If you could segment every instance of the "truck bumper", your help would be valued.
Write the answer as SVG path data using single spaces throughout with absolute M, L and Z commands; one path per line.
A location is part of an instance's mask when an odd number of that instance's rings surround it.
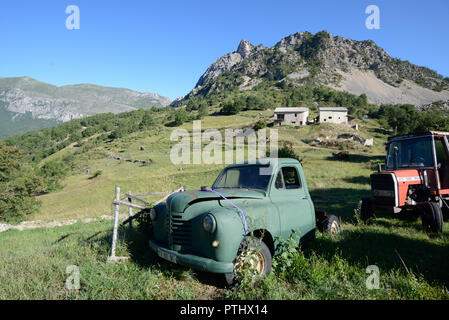
M 215 261 L 215 260 L 188 254 L 182 254 L 178 252 L 165 248 L 157 244 L 154 240 L 150 240 L 149 243 L 151 249 L 160 257 L 168 261 L 179 264 L 187 266 L 198 270 L 205 271 L 213 273 L 232 273 L 234 268 L 233 263 Z

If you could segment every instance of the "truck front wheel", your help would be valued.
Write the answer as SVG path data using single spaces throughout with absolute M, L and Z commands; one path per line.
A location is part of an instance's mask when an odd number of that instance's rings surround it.
M 268 247 L 261 239 L 254 237 L 246 236 L 241 243 L 235 260 L 234 261 L 234 272 L 232 273 L 225 274 L 225 281 L 228 286 L 231 286 L 241 281 L 243 277 L 248 276 L 254 278 L 263 277 L 271 272 L 272 262 L 272 256 Z

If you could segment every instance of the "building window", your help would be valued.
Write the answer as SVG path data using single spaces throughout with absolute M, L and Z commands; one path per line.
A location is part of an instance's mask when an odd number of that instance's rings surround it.
M 277 119 L 280 120 L 284 120 L 284 114 L 277 114 Z
M 327 117 L 330 119 L 332 119 L 332 116 Z

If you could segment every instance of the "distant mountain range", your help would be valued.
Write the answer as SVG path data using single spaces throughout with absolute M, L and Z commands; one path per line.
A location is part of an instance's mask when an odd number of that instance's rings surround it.
M 275 88 L 286 85 L 295 87 L 306 86 L 324 86 L 358 95 L 365 93 L 370 102 L 376 104 L 403 104 L 407 103 L 419 106 L 441 100 L 445 101 L 449 99 L 449 78 L 445 78 L 433 70 L 394 58 L 372 41 L 358 41 L 330 35 L 326 30 L 313 34 L 306 32 L 299 32 L 283 38 L 274 47 L 255 46 L 246 40 L 241 41 L 236 51 L 227 54 L 217 59 L 200 78 L 194 88 L 189 94 L 174 101 L 172 105 L 178 105 L 193 96 L 203 96 L 213 93 L 221 93 L 223 89 L 244 91 L 263 85 Z
M 117 113 L 135 110 L 139 108 L 147 109 L 156 106 L 165 106 L 171 103 L 171 100 L 156 93 L 141 93 L 127 89 L 106 87 L 90 84 L 69 85 L 60 87 L 38 81 L 28 77 L 20 77 L 16 78 L 0 78 L 0 139 L 9 136 L 22 133 L 34 129 L 52 126 L 57 123 L 100 113 Z

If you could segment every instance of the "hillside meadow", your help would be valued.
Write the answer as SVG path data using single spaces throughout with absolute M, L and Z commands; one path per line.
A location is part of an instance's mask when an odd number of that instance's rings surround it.
M 318 233 L 316 242 L 298 250 L 288 250 L 289 254 L 277 257 L 274 272 L 264 280 L 234 288 L 225 288 L 217 284 L 217 276 L 196 271 L 166 262 L 153 255 L 147 245 L 147 236 L 137 229 L 121 228 L 119 235 L 118 255 L 130 256 L 129 261 L 115 264 L 105 262 L 109 253 L 112 221 L 80 222 L 70 226 L 23 231 L 11 230 L 0 233 L 0 299 L 449 299 L 449 229 L 446 223 L 443 234 L 435 236 L 422 232 L 420 221 L 404 221 L 382 214 L 368 224 L 359 221 L 357 213 L 361 198 L 370 194 L 369 176 L 383 160 L 386 136 L 381 133 L 380 126 L 375 120 L 359 120 L 360 131 L 337 125 L 312 125 L 300 128 L 286 127 L 279 128 L 279 144 L 290 143 L 301 159 L 311 194 L 317 208 L 340 217 L 343 231 L 333 238 Z M 42 206 L 40 212 L 27 217 L 27 220 L 61 221 L 71 219 L 91 218 L 111 214 L 115 186 L 119 186 L 123 192 L 138 193 L 173 190 L 183 185 L 187 189 L 197 189 L 203 185 L 210 186 L 224 165 L 171 164 L 170 151 L 175 142 L 169 140 L 173 127 L 158 126 L 155 130 L 138 132 L 97 145 L 81 153 L 76 145 L 72 144 L 53 154 L 47 159 L 62 159 L 72 153 L 77 170 L 63 180 L 63 189 L 39 196 Z M 202 128 L 251 128 L 257 119 L 271 117 L 272 111 L 244 111 L 235 116 L 216 115 L 203 117 Z M 74 264 L 80 268 L 81 284 L 80 290 L 67 290 L 64 285 L 67 278 L 66 267 Z M 374 147 L 364 147 L 358 143 L 336 141 L 333 137 L 343 133 L 350 133 L 365 138 L 374 137 Z M 368 290 L 365 284 L 368 275 L 365 268 L 370 265 L 378 266 L 380 273 L 380 289 Z M 350 153 L 348 160 L 335 160 L 331 153 L 346 148 Z M 111 155 L 118 155 L 123 159 L 152 160 L 145 164 L 113 159 Z M 192 123 L 186 123 L 178 128 L 192 130 Z M 328 142 L 316 143 L 316 137 Z M 147 197 L 152 202 L 159 197 Z

